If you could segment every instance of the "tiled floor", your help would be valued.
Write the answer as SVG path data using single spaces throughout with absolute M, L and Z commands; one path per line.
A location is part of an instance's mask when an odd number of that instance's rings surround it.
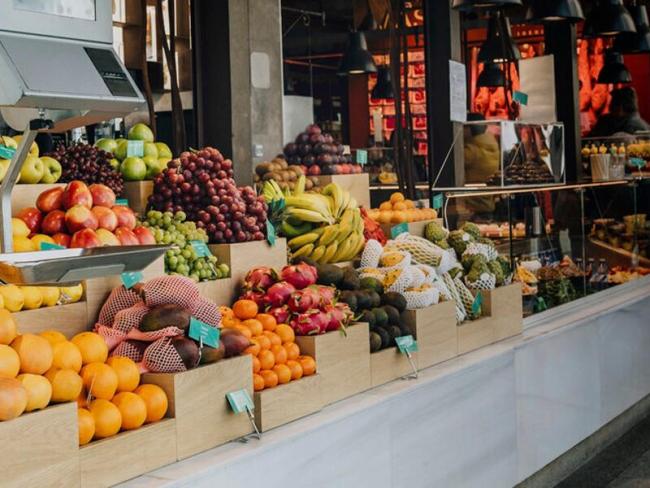
M 593 459 L 555 487 L 559 488 L 650 488 L 650 416 L 634 427 Z

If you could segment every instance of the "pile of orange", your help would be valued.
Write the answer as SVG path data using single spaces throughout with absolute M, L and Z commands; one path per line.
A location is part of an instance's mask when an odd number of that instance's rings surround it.
M 313 375 L 316 371 L 316 362 L 311 356 L 301 355 L 299 346 L 295 342 L 295 335 L 293 330 L 288 324 L 278 324 L 273 316 L 265 313 L 260 313 L 258 306 L 253 300 L 239 300 L 234 303 L 233 308 L 221 307 L 223 328 L 236 328 L 249 338 L 252 344 L 245 350 L 245 354 L 251 354 L 253 361 L 253 376 L 254 390 L 259 391 L 298 380 L 304 376 Z
M 390 200 L 382 203 L 378 209 L 371 209 L 368 213 L 369 217 L 379 223 L 385 224 L 394 223 L 414 222 L 437 219 L 437 214 L 436 210 L 428 208 L 416 208 L 414 202 L 405 198 L 402 193 L 397 192 L 391 195 Z

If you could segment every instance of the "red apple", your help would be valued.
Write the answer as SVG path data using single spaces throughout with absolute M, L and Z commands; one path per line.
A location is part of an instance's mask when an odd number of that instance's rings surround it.
M 96 232 L 98 237 L 104 246 L 120 246 L 121 244 L 118 238 L 110 231 L 103 228 L 99 228 Z
M 73 234 L 70 243 L 70 248 L 89 248 L 98 247 L 102 246 L 102 242 L 97 235 L 95 231 L 89 228 L 85 228 L 78 231 Z
M 141 244 L 138 239 L 132 230 L 128 228 L 124 227 L 119 227 L 114 231 L 115 235 L 123 246 L 136 246 Z
M 53 210 L 48 213 L 43 220 L 41 226 L 42 232 L 48 235 L 53 235 L 59 233 L 66 232 L 65 219 L 65 213 L 61 210 Z
M 156 245 L 156 241 L 149 228 L 141 226 L 137 226 L 133 231 L 141 245 Z
M 309 167 L 306 174 L 310 175 L 311 176 L 317 176 L 321 174 L 321 168 L 317 165 L 313 165 Z
M 356 174 L 360 174 L 363 172 L 363 168 L 361 165 L 357 164 L 355 165 L 353 165 L 353 173 Z
M 37 199 L 36 204 L 37 208 L 43 212 L 48 213 L 54 210 L 58 210 L 62 209 L 62 204 L 64 189 L 63 187 L 57 187 L 45 191 L 40 194 Z
M 350 165 L 348 164 L 342 164 L 341 167 L 341 173 L 344 174 L 350 174 L 352 171 L 352 169 Z
M 98 220 L 94 213 L 88 207 L 81 205 L 76 205 L 65 212 L 65 220 L 66 226 L 69 232 L 74 233 L 81 230 L 86 229 L 96 230 L 98 227 Z
M 130 230 L 134 229 L 136 225 L 136 218 L 135 214 L 129 207 L 123 206 L 113 206 L 111 210 L 114 212 L 117 217 L 118 227 L 125 227 Z
M 104 206 L 96 206 L 91 209 L 91 211 L 97 219 L 99 228 L 105 229 L 111 232 L 115 230 L 118 225 L 118 221 L 117 217 L 113 211 L 109 208 Z
M 62 198 L 63 207 L 67 210 L 77 205 L 84 206 L 91 210 L 93 203 L 93 198 L 87 185 L 80 181 L 76 180 L 69 183 L 65 189 Z
M 30 230 L 32 234 L 41 232 L 40 231 L 43 219 L 43 215 L 39 209 L 32 207 L 28 207 L 21 209 L 16 216 L 20 219 L 24 221 L 27 226 Z
M 92 196 L 93 204 L 96 206 L 102 206 L 110 208 L 114 206 L 116 201 L 116 196 L 113 190 L 107 186 L 102 184 L 92 184 L 89 186 L 89 190 Z
M 72 237 L 68 234 L 64 233 L 57 233 L 51 236 L 55 243 L 66 248 L 70 246 L 71 238 Z

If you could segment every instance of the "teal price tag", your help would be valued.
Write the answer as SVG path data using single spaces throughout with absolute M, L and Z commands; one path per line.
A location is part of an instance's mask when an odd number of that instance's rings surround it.
M 198 257 L 208 257 L 212 254 L 211 253 L 208 247 L 205 242 L 198 240 L 194 240 L 189 242 L 192 246 Z
M 116 199 L 115 204 L 116 205 L 120 206 L 124 206 L 128 207 L 129 204 L 128 199 L 120 198 L 122 199 Z
M 400 235 L 404 233 L 408 233 L 409 231 L 408 223 L 401 223 L 397 225 L 396 225 L 391 228 L 391 238 L 394 239 L 398 237 Z
M 12 159 L 16 151 L 14 148 L 9 147 L 2 145 L 0 145 L 0 158 L 5 159 Z
M 357 150 L 356 153 L 356 162 L 361 165 L 363 165 L 367 164 L 368 160 L 368 154 L 366 150 Z
M 247 390 L 241 389 L 226 394 L 226 397 L 233 411 L 238 414 L 248 412 L 254 410 L 254 405 L 252 400 Z
M 141 282 L 144 278 L 143 273 L 138 271 L 139 272 L 126 272 L 121 274 L 121 279 L 123 284 L 127 290 L 133 288 L 137 283 Z
M 436 210 L 442 209 L 443 207 L 443 193 L 439 193 L 435 195 L 434 196 L 432 200 L 432 208 Z
M 481 313 L 482 299 L 482 294 L 479 292 L 476 296 L 473 303 L 472 304 L 472 312 L 475 316 Z
M 57 244 L 54 244 L 46 242 L 41 242 L 40 245 L 40 250 L 46 251 L 47 250 L 58 250 L 65 249 L 65 247 Z
M 266 222 L 267 238 L 267 242 L 268 242 L 270 246 L 274 246 L 276 241 L 276 231 L 274 226 L 268 219 Z
M 220 330 L 209 325 L 191 316 L 188 336 L 202 344 L 214 348 L 219 348 Z
M 640 158 L 631 158 L 629 162 L 640 170 L 646 166 L 646 162 L 644 159 Z
M 413 353 L 418 351 L 418 347 L 417 342 L 412 335 L 406 335 L 408 336 L 396 337 L 395 341 L 399 350 L 403 354 L 407 354 Z
M 519 91 L 515 91 L 513 95 L 513 100 L 517 102 L 521 105 L 523 106 L 527 106 L 528 104 L 528 98 L 529 100 L 528 94 Z
M 128 140 L 127 143 L 127 157 L 144 157 L 144 141 L 136 140 Z

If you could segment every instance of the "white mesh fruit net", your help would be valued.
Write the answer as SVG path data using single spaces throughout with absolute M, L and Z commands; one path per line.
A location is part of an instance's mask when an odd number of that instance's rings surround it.
M 391 292 L 404 293 L 411 285 L 411 275 L 409 267 L 401 270 L 393 270 L 392 273 L 400 273 L 393 283 L 385 287 L 385 291 Z M 390 272 L 386 274 L 386 277 L 390 276 Z
M 494 274 L 488 273 L 482 273 L 479 279 L 473 282 L 469 281 L 465 276 L 465 282 L 468 288 L 472 290 L 493 290 L 496 286 L 496 278 Z
M 417 288 L 424 284 L 426 279 L 426 274 L 417 266 L 413 265 L 408 268 L 411 275 L 411 282 L 410 287 Z
M 430 288 L 418 291 L 410 290 L 404 292 L 403 296 L 405 297 L 407 304 L 407 309 L 412 310 L 426 308 L 438 303 L 439 295 L 439 291 L 434 288 Z
M 480 309 L 476 314 L 473 310 L 473 304 L 475 300 L 474 296 L 471 292 L 465 285 L 459 277 L 454 280 L 454 282 L 456 289 L 464 308 L 466 316 L 471 320 L 475 320 L 481 316 Z
M 367 241 L 363 252 L 361 257 L 360 266 L 362 268 L 374 268 L 378 267 L 381 254 L 384 252 L 383 247 L 377 240 L 372 239 Z

